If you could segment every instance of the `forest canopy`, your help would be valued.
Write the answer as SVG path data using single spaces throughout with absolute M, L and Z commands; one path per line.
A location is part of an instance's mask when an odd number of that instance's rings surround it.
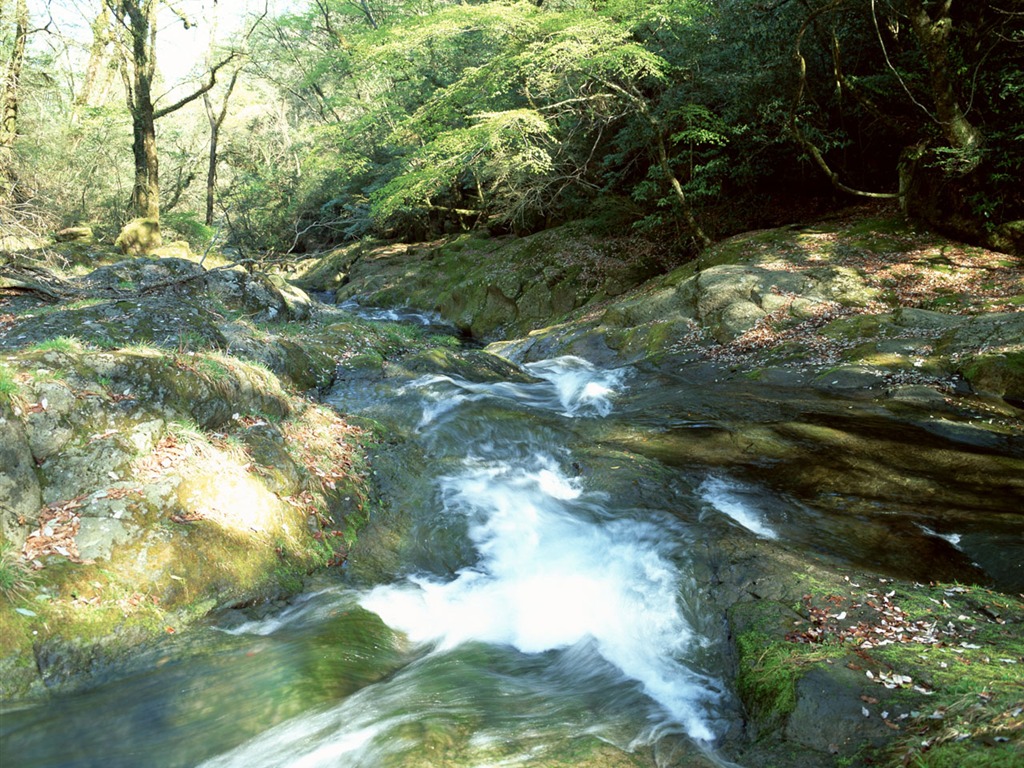
M 595 231 L 648 233 L 690 251 L 726 234 L 865 199 L 895 199 L 913 216 L 960 237 L 1020 252 L 1024 247 L 1024 2 L 1007 0 L 304 0 L 273 6 L 193 0 L 0 0 L 0 55 L 3 119 L 0 125 L 0 224 L 5 234 L 51 231 L 83 223 L 111 236 L 135 216 L 159 219 L 163 228 L 200 244 L 215 238 L 246 248 L 303 251 L 369 235 L 415 240 L 474 226 L 523 234 L 568 221 L 585 220 Z M 182 44 L 192 47 L 191 68 L 182 72 Z

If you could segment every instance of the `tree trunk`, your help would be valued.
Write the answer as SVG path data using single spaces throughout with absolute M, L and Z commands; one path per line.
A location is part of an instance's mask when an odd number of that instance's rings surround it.
M 109 10 L 104 4 L 91 27 L 93 39 L 90 48 L 88 61 L 82 83 L 74 102 L 76 108 L 90 106 L 99 101 L 103 91 L 101 74 L 104 70 L 108 55 L 107 49 L 111 41 L 110 26 L 111 22 Z
M 105 0 L 107 6 L 114 15 L 120 38 L 124 80 L 128 107 L 133 123 L 133 153 L 135 165 L 135 178 L 132 195 L 132 206 L 137 217 L 158 220 L 160 209 L 159 165 L 155 129 L 156 120 L 179 109 L 208 92 L 215 85 L 217 72 L 234 58 L 234 53 L 210 68 L 208 81 L 191 94 L 168 106 L 156 109 L 152 96 L 152 85 L 156 72 L 155 47 L 157 30 L 156 21 L 157 0 Z
M 213 117 L 212 108 L 208 98 L 204 97 L 208 115 L 210 119 L 210 136 L 209 159 L 206 190 L 206 202 L 205 223 L 208 227 L 213 225 L 215 196 L 217 180 L 218 148 L 219 127 Z
M 687 198 L 680 182 L 671 169 L 664 138 L 657 123 L 652 123 L 656 133 L 655 137 L 660 165 L 678 200 L 688 227 L 702 250 L 707 248 L 713 243 L 700 225 Z
M 239 75 L 240 70 L 236 70 L 233 74 L 224 96 L 221 109 L 218 114 L 214 114 L 212 104 L 208 94 L 204 94 L 204 103 L 210 125 L 210 138 L 209 161 L 207 179 L 206 212 L 205 224 L 212 227 L 216 193 L 219 133 L 227 114 L 229 101 Z
M 372 10 L 366 0 L 359 0 L 358 5 L 364 16 L 371 27 L 375 30 L 379 30 L 379 24 Z
M 939 5 L 934 19 L 925 8 L 923 0 L 908 0 L 907 4 L 912 28 L 920 46 L 929 71 L 932 95 L 934 100 L 937 118 L 945 138 L 953 148 L 966 152 L 973 152 L 981 145 L 983 137 L 982 132 L 968 120 L 957 98 L 953 68 L 949 58 L 949 38 L 953 29 L 951 13 L 952 0 L 944 0 Z
M 13 195 L 15 176 L 13 165 L 13 149 L 17 133 L 19 102 L 19 87 L 28 33 L 28 13 L 26 0 L 17 0 L 15 8 L 15 36 L 12 50 L 4 76 L 2 99 L 0 107 L 0 200 L 7 200 Z
M 121 35 L 122 71 L 126 92 L 127 107 L 132 117 L 133 131 L 133 151 L 135 174 L 131 202 L 135 217 L 159 220 L 159 161 L 156 149 L 155 116 L 151 90 L 155 69 L 154 46 L 156 33 L 155 18 L 156 0 L 106 0 L 107 6 L 115 16 L 115 22 Z

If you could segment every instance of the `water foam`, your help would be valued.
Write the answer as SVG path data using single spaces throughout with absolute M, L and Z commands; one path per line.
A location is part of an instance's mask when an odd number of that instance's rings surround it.
M 562 472 L 551 457 L 537 455 L 531 466 L 513 466 L 500 461 L 466 460 L 465 472 L 440 479 L 445 514 L 465 516 L 479 560 L 447 582 L 427 575 L 411 578 L 407 584 L 377 587 L 366 595 L 361 604 L 417 643 L 433 643 L 441 652 L 471 641 L 510 646 L 532 655 L 592 642 L 600 656 L 636 682 L 696 739 L 711 739 L 714 735 L 702 716 L 702 707 L 713 697 L 709 681 L 676 660 L 695 636 L 682 614 L 677 595 L 681 575 L 671 558 L 664 530 L 638 519 L 600 520 L 599 501 Z
M 424 399 L 422 418 L 417 428 L 421 430 L 450 413 L 461 403 L 489 397 L 511 400 L 528 407 L 555 412 L 567 417 L 607 416 L 612 410 L 614 397 L 622 390 L 627 373 L 626 369 L 605 370 L 597 368 L 587 361 L 572 355 L 526 364 L 524 369 L 539 380 L 535 382 L 474 382 L 458 376 L 432 375 L 421 377 L 400 390 L 403 395 L 415 389 Z
M 577 356 L 564 356 L 528 364 L 523 367 L 533 375 L 550 383 L 553 387 L 564 416 L 575 416 L 585 412 L 607 417 L 611 410 L 613 396 L 622 388 L 626 373 L 625 369 L 604 370 Z
M 960 551 L 963 551 L 961 544 L 961 535 L 956 533 L 944 534 L 938 532 L 922 524 L 918 524 L 918 527 L 925 533 L 930 536 L 944 540 L 956 549 Z
M 745 500 L 744 496 L 749 494 L 748 490 L 736 483 L 710 476 L 698 487 L 698 492 L 707 503 L 756 535 L 763 538 L 774 539 L 778 538 L 778 534 L 763 521 L 760 513 Z

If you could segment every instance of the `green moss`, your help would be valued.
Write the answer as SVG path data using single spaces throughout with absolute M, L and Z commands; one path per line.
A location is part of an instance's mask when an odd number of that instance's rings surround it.
M 979 743 L 968 741 L 949 741 L 930 747 L 927 752 L 915 755 L 913 765 L 917 768 L 1020 768 L 1024 747 L 1019 743 Z
M 884 218 L 874 217 L 860 220 L 843 226 L 841 230 L 835 228 L 831 231 L 841 231 L 844 239 L 861 248 L 881 253 L 907 252 L 919 249 L 923 239 L 927 241 L 927 236 L 916 233 L 907 221 L 900 217 L 890 217 Z
M 977 389 L 1018 398 L 1024 398 L 1024 350 L 1008 350 L 1000 354 L 985 354 L 975 357 L 961 367 L 962 375 Z
M 885 324 L 891 321 L 891 315 L 864 314 L 835 320 L 827 324 L 821 331 L 825 337 L 844 340 L 869 339 L 878 336 Z
M 739 635 L 736 640 L 740 669 L 736 682 L 737 690 L 747 710 L 764 728 L 779 727 L 796 706 L 796 674 L 788 649 L 770 636 L 755 630 L 750 630 Z
M 773 732 L 782 727 L 796 706 L 796 684 L 803 672 L 811 665 L 844 654 L 841 646 L 829 644 L 814 646 L 789 642 L 784 639 L 786 628 L 792 625 L 793 613 L 781 604 L 769 601 L 759 601 L 735 604 L 728 615 L 734 632 L 738 662 L 736 689 L 746 710 L 761 732 Z
M 52 309 L 59 311 L 65 309 L 69 310 L 82 309 L 106 303 L 104 299 L 93 298 L 74 301 L 62 306 L 56 306 Z
M 760 604 L 733 619 L 742 626 L 740 656 L 743 699 L 769 712 L 786 711 L 790 668 L 822 660 L 837 652 L 845 655 L 845 666 L 864 671 L 865 696 L 883 699 L 892 742 L 865 755 L 864 762 L 883 765 L 948 766 L 1016 766 L 1024 748 L 1022 707 L 1024 684 L 1024 601 L 1015 597 L 973 586 L 903 584 L 860 577 L 841 580 L 824 574 L 802 573 L 797 575 L 805 595 L 796 612 L 805 616 L 802 622 L 775 621 Z M 904 681 L 887 690 L 880 685 L 891 675 L 900 675 Z M 795 630 L 802 643 L 788 642 L 783 632 Z M 823 656 L 814 659 L 806 649 L 820 649 Z M 758 651 L 765 656 L 752 666 L 750 661 Z M 806 642 L 816 637 L 832 638 L 822 643 Z M 813 625 L 817 634 L 805 633 Z M 834 616 L 842 609 L 843 621 Z

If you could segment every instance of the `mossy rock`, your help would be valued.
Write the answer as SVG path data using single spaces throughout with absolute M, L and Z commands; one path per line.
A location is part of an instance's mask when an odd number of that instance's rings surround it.
M 195 260 L 196 257 L 187 241 L 177 240 L 159 246 L 150 250 L 148 253 L 151 257 L 160 258 L 174 258 L 188 260 Z
M 27 536 L 29 530 L 18 521 L 35 521 L 42 504 L 42 494 L 29 441 L 22 423 L 4 403 L 0 402 L 0 465 L 4 469 L 0 476 L 0 536 L 20 548 Z
M 998 394 L 1008 400 L 1024 406 L 1024 349 L 999 353 L 978 355 L 961 368 L 964 376 L 976 390 Z
M 115 246 L 121 250 L 125 255 L 136 256 L 144 256 L 151 253 L 162 245 L 162 239 L 159 221 L 155 219 L 138 218 L 130 221 L 126 224 L 115 241 Z
M 442 348 L 435 348 L 411 354 L 402 358 L 401 362 L 389 367 L 391 371 L 413 374 L 434 373 L 463 378 L 473 382 L 497 382 L 508 381 L 520 383 L 536 383 L 537 379 L 527 374 L 519 367 L 496 355 L 480 350 L 457 350 Z
M 1016 220 L 1014 221 L 1006 222 L 997 227 L 994 233 L 989 234 L 989 241 L 993 248 L 1024 258 L 1024 220 Z
M 92 228 L 86 225 L 78 225 L 80 226 L 67 227 L 58 231 L 54 235 L 55 241 L 59 243 L 71 243 L 69 242 L 89 244 L 95 242 L 95 237 Z
M 736 689 L 753 728 L 753 737 L 781 731 L 797 704 L 796 686 L 800 672 L 791 657 L 791 650 L 779 641 L 798 616 L 793 611 L 778 603 L 770 601 L 738 602 L 729 611 L 730 632 L 734 640 L 738 667 Z

